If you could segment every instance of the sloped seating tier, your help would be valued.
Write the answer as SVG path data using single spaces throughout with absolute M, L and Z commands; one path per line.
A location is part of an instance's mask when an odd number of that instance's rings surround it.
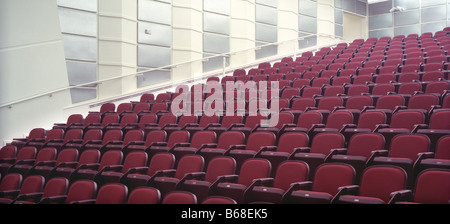
M 286 57 L 273 63 L 265 62 L 248 69 L 237 69 L 229 76 L 209 78 L 206 83 L 197 83 L 191 86 L 181 85 L 173 92 L 142 94 L 140 100 L 118 104 L 104 103 L 98 111 L 91 111 L 84 117 L 80 114 L 70 115 L 65 123 L 55 123 L 52 129 L 34 128 L 26 138 L 17 138 L 0 150 L 0 203 L 65 203 L 130 204 L 271 203 L 448 203 L 450 163 L 450 93 L 449 68 L 450 31 L 446 30 L 431 34 L 360 39 L 323 48 L 315 52 L 304 52 L 295 57 Z M 278 122 L 271 127 L 264 126 L 261 122 L 278 115 Z M 237 86 L 244 86 L 241 92 L 226 85 L 231 80 Z M 173 105 L 179 106 L 183 114 L 173 110 Z M 390 185 L 380 185 L 387 178 Z

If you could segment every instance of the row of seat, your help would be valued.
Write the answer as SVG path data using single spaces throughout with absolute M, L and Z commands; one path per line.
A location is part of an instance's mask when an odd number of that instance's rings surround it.
M 250 187 L 253 181 L 260 185 L 284 185 L 283 192 L 288 192 L 290 183 L 308 180 L 315 181 L 322 167 L 336 165 L 335 170 L 354 170 L 353 183 L 363 183 L 366 171 L 382 166 L 385 171 L 390 164 L 397 174 L 404 173 L 403 189 L 415 190 L 421 172 L 430 168 L 449 169 L 449 121 L 448 100 L 447 43 L 447 31 L 433 37 L 403 37 L 357 40 L 349 44 L 340 44 L 333 48 L 324 48 L 314 53 L 309 52 L 297 58 L 284 58 L 278 63 L 261 63 L 258 67 L 248 71 L 236 70 L 234 74 L 220 79 L 216 77 L 190 87 L 182 85 L 173 93 L 167 92 L 155 96 L 151 93 L 143 94 L 139 101 L 120 104 L 106 103 L 97 111 L 92 111 L 85 117 L 77 113 L 69 117 L 66 123 L 55 124 L 52 130 L 33 129 L 25 139 L 16 139 L 1 150 L 2 162 L 0 166 L 2 176 L 17 173 L 26 177 L 38 175 L 50 179 L 62 176 L 72 183 L 89 179 L 102 187 L 112 183 L 120 183 L 131 190 L 140 186 L 153 187 L 164 197 L 174 191 L 196 191 L 191 195 L 200 201 L 211 195 L 227 196 L 237 203 L 254 203 L 255 189 L 272 192 L 269 188 Z M 241 93 L 234 92 L 235 106 L 234 115 L 208 116 L 202 111 L 194 116 L 172 114 L 171 106 L 182 93 L 189 93 L 181 108 L 195 112 L 204 108 L 215 109 L 222 103 L 225 109 L 229 102 L 216 101 L 209 105 L 203 101 L 218 88 L 227 90 L 226 81 L 266 81 L 278 81 L 280 98 L 272 98 L 268 101 L 251 98 L 271 91 L 258 86 Z M 296 202 L 301 184 L 282 197 L 263 196 L 267 202 Z M 279 112 L 279 122 L 273 127 L 263 127 L 259 121 L 275 116 L 265 112 Z M 355 199 L 343 200 L 333 192 L 326 202 L 351 201 Z M 250 114 L 252 105 L 261 105 L 256 116 Z M 390 202 L 385 194 L 380 201 L 375 200 L 365 201 L 371 203 Z M 211 165 L 219 170 L 208 174 Z M 257 170 L 259 174 L 246 174 L 252 170 Z M 274 180 L 252 180 L 270 177 Z M 271 111 L 276 103 L 279 111 Z M 354 186 L 342 191 L 350 193 Z M 309 171 L 291 173 L 305 168 Z M 249 163 L 257 164 L 251 169 Z
M 71 182 L 65 177 L 55 177 L 48 180 L 39 175 L 30 175 L 23 179 L 23 175 L 16 173 L 7 174 L 0 183 L 0 203 L 28 204 L 33 203 L 47 204 L 52 203 L 70 203 L 85 204 L 89 203 L 104 204 L 195 204 L 201 202 L 205 204 L 267 203 L 303 203 L 307 204 L 342 203 L 376 204 L 393 203 L 417 203 L 444 204 L 449 202 L 448 189 L 450 182 L 450 171 L 441 169 L 426 169 L 419 174 L 413 189 L 406 189 L 408 179 L 408 175 L 401 167 L 386 165 L 371 166 L 364 170 L 360 181 L 355 181 L 355 170 L 351 165 L 340 163 L 327 163 L 320 165 L 314 175 L 314 179 L 309 181 L 309 166 L 305 162 L 292 160 L 281 163 L 274 178 L 268 178 L 272 168 L 269 160 L 258 158 L 249 159 L 245 162 L 238 175 L 222 170 L 228 167 L 233 167 L 234 160 L 230 157 L 221 157 L 215 159 L 205 172 L 188 172 L 182 177 L 161 177 L 151 178 L 147 185 L 131 188 L 122 183 L 114 182 L 99 184 L 93 180 L 82 179 Z M 182 157 L 190 162 L 200 161 L 201 156 Z M 167 190 L 163 195 L 160 189 Z
M 218 156 L 232 156 L 236 161 L 238 171 L 244 161 L 251 158 L 260 157 L 269 159 L 275 167 L 271 176 L 275 175 L 277 165 L 283 161 L 291 159 L 299 159 L 308 162 L 313 175 L 316 166 L 322 163 L 333 161 L 337 154 L 345 154 L 341 160 L 352 164 L 358 172 L 365 168 L 374 161 L 378 161 L 380 155 L 397 158 L 397 159 L 388 158 L 387 161 L 395 160 L 407 170 L 411 179 L 417 174 L 417 170 L 430 165 L 443 168 L 449 168 L 450 155 L 448 150 L 450 141 L 448 133 L 439 133 L 440 138 L 436 142 L 433 149 L 429 136 L 423 134 L 410 132 L 405 128 L 394 127 L 381 129 L 377 132 L 371 132 L 369 128 L 347 128 L 342 132 L 330 123 L 335 122 L 342 122 L 331 116 L 326 126 L 312 128 L 307 132 L 302 132 L 300 127 L 286 128 L 285 132 L 278 136 L 273 132 L 263 128 L 257 131 L 249 132 L 248 137 L 244 134 L 245 129 L 223 132 L 216 141 L 215 131 L 197 131 L 190 139 L 190 133 L 184 130 L 175 131 L 166 139 L 167 133 L 163 130 L 153 131 L 148 134 L 144 144 L 142 131 L 135 130 L 128 132 L 126 136 L 137 141 L 130 140 L 125 144 L 112 144 L 108 141 L 103 145 L 88 144 L 79 148 L 67 147 L 58 152 L 55 148 L 44 148 L 37 151 L 35 147 L 23 146 L 15 156 L 17 149 L 13 146 L 3 146 L 1 153 L 3 162 L 0 166 L 2 174 L 14 172 L 26 175 L 38 173 L 46 177 L 59 176 L 70 178 L 79 175 L 85 178 L 93 179 L 102 174 L 103 168 L 108 165 L 123 165 L 114 169 L 126 173 L 129 168 L 136 165 L 147 166 L 149 161 L 156 155 L 161 152 L 174 154 L 177 162 L 185 156 L 195 154 L 201 155 L 207 164 L 214 158 Z M 433 159 L 428 163 L 422 164 L 423 160 L 428 158 Z M 178 164 L 172 161 L 166 168 L 171 168 L 170 164 Z M 84 170 L 82 175 L 78 173 L 79 169 Z M 86 171 L 87 167 L 96 171 Z M 107 133 L 116 132 L 121 132 L 116 130 Z M 342 150 L 345 146 L 349 150 Z M 346 139 L 345 135 L 352 136 Z
M 63 177 L 56 177 L 46 181 L 44 177 L 39 175 L 33 175 L 25 178 L 20 174 L 14 173 L 7 175 L 0 184 L 0 204 L 195 204 L 199 203 L 195 195 L 191 193 L 178 191 L 169 192 L 163 199 L 158 189 L 151 187 L 144 186 L 129 191 L 128 186 L 118 183 L 112 183 L 104 185 L 100 187 L 95 181 L 89 180 L 80 180 L 70 183 L 68 179 Z M 201 204 L 236 204 L 236 201 L 230 198 L 218 196 L 211 196 L 201 201 Z

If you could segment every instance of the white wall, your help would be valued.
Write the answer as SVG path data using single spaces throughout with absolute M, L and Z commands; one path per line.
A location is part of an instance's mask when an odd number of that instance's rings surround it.
M 343 38 L 344 42 L 351 42 L 355 39 L 364 38 L 362 39 L 367 39 L 368 37 L 368 21 L 367 17 L 363 17 L 345 12 L 343 14 L 343 21 L 344 33 Z
M 21 137 L 29 133 L 32 127 L 41 127 L 50 128 L 54 122 L 63 120 L 63 108 L 71 103 L 70 92 L 65 91 L 43 96 L 33 100 L 10 105 L 9 103 L 32 96 L 62 88 L 68 86 L 68 81 L 62 39 L 57 10 L 56 0 L 1 0 L 0 5 L 0 26 L 2 30 L 0 41 L 0 105 L 4 106 L 0 108 L 0 145 L 14 137 Z

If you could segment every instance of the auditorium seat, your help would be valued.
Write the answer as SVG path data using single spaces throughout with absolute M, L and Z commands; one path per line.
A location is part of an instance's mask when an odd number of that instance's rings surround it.
M 70 187 L 67 194 L 65 195 L 46 197 L 41 200 L 39 204 L 72 204 L 81 201 L 95 199 L 95 197 L 97 193 L 97 183 L 91 180 L 79 180 L 74 182 L 73 182 Z
M 268 146 L 262 147 L 260 151 L 255 155 L 255 158 L 264 158 L 270 161 L 273 167 L 270 177 L 274 177 L 277 171 L 278 165 L 286 160 L 298 149 L 302 147 L 307 147 L 309 144 L 309 137 L 306 133 L 298 132 L 287 132 L 282 134 L 277 141 L 277 146 Z
M 120 181 L 122 183 L 129 187 L 130 191 L 138 187 L 141 187 L 146 185 L 149 179 L 153 177 L 158 171 L 163 170 L 167 170 L 175 168 L 175 156 L 171 153 L 162 153 L 164 152 L 155 154 L 151 159 L 148 166 L 136 167 L 129 168 L 128 171 L 121 176 Z
M 38 150 L 45 147 L 45 145 L 49 143 L 49 142 L 58 141 L 59 141 L 64 138 L 64 130 L 62 129 L 50 129 L 52 130 L 48 130 L 46 133 L 45 139 L 36 141 L 32 141 L 27 144 L 26 146 L 36 147 Z
M 161 203 L 162 204 L 196 204 L 198 203 L 196 195 L 190 192 L 182 191 L 171 191 L 173 192 L 169 192 L 166 196 L 165 195 Z
M 175 131 L 171 133 L 167 140 L 167 142 L 155 142 L 149 146 L 146 150 L 147 153 L 149 157 L 151 157 L 157 153 L 160 152 L 167 152 L 171 151 L 176 147 L 181 146 L 181 145 L 189 142 L 190 140 L 190 133 L 187 131 L 182 130 L 178 131 Z
M 40 161 L 36 163 L 30 169 L 29 168 L 28 175 L 37 175 L 35 174 L 41 175 L 47 179 L 52 178 L 54 170 L 60 166 L 66 165 L 64 164 L 67 163 L 71 163 L 76 162 L 78 161 L 79 153 L 77 149 L 71 148 L 66 148 L 68 149 L 64 149 L 57 154 L 56 160 L 54 160 Z
M 15 202 L 13 203 L 16 204 L 38 204 L 47 199 L 44 198 L 54 197 L 57 196 L 66 195 L 69 188 L 69 180 L 66 178 L 60 177 L 56 177 L 46 181 L 44 188 L 41 192 L 30 193 L 28 194 L 23 194 L 17 197 Z
M 89 149 L 82 152 L 78 160 L 77 161 L 69 162 L 65 162 L 61 163 L 51 171 L 50 176 L 53 177 L 61 177 L 70 178 L 70 177 L 74 171 L 78 169 L 85 164 L 89 164 L 98 163 L 100 159 L 101 155 L 100 151 L 96 149 Z
M 82 165 L 73 172 L 69 180 L 73 182 L 77 180 L 84 179 L 94 180 L 95 176 L 104 169 L 104 167 L 116 165 L 121 165 L 123 160 L 123 155 L 122 151 L 116 150 L 110 150 L 112 151 L 107 151 L 101 155 L 100 163 L 98 163 L 86 164 Z
M 128 197 L 128 189 L 125 185 L 117 183 L 111 183 L 101 186 L 100 188 L 95 196 L 95 198 L 93 199 L 82 200 L 74 202 L 73 204 L 124 204 L 126 201 Z
M 408 175 L 409 182 L 407 187 L 411 187 L 411 185 L 414 180 L 415 175 L 415 171 L 417 167 L 419 159 L 421 153 L 426 153 L 430 151 L 430 141 L 428 137 L 424 135 L 418 134 L 399 134 L 394 136 L 390 144 L 389 148 L 386 148 L 386 150 L 380 150 L 373 153 L 367 162 L 368 166 L 381 164 L 384 165 L 393 165 L 401 167 L 405 170 Z
M 245 145 L 236 145 L 231 147 L 225 154 L 227 156 L 231 156 L 236 160 L 237 166 L 237 170 L 240 170 L 241 165 L 248 159 L 253 158 L 263 147 L 270 146 L 274 146 L 276 141 L 276 135 L 271 132 L 252 132 L 248 138 Z
M 45 138 L 46 134 L 46 130 L 43 128 L 33 128 L 25 138 L 13 138 L 13 140 L 11 143 L 12 146 L 17 147 L 17 149 L 19 149 L 27 145 L 31 142 L 36 141 L 41 141 Z
M 450 167 L 450 135 L 445 135 L 440 138 L 437 143 L 435 148 L 433 152 L 428 153 L 424 153 L 422 157 L 419 156 L 418 163 L 418 170 L 423 170 L 429 168 L 442 168 L 449 169 Z
M 243 163 L 241 168 L 236 175 L 231 175 L 221 176 L 209 189 L 209 195 L 213 196 L 216 195 L 229 197 L 235 200 L 239 204 L 244 203 L 244 195 L 245 191 L 252 183 L 256 179 L 269 177 L 272 168 L 270 163 L 268 160 L 259 158 L 253 158 L 248 160 Z
M 95 175 L 94 180 L 100 185 L 113 182 L 116 183 L 120 182 L 121 177 L 127 173 L 129 169 L 139 167 L 143 167 L 147 166 L 148 156 L 146 152 L 140 151 L 134 151 L 136 152 L 131 152 L 126 155 L 123 164 L 111 165 L 105 166 Z
M 174 147 L 174 149 L 169 151 L 174 154 L 176 159 L 178 160 L 184 156 L 185 155 L 192 154 L 196 154 L 198 150 L 200 150 L 209 146 L 209 144 L 216 143 L 216 133 L 212 131 L 199 131 L 194 134 L 193 134 L 192 138 L 190 142 L 185 144 L 182 146 Z
M 340 148 L 344 148 L 345 138 L 342 134 L 338 133 L 329 133 L 323 132 L 325 133 L 320 133 L 314 136 L 312 140 L 311 147 L 305 147 L 301 148 L 295 153 L 291 155 L 289 159 L 305 161 L 309 165 L 310 169 L 310 178 L 313 178 L 314 173 L 316 168 L 321 164 L 325 162 L 327 157 L 328 157 L 333 149 Z
M 13 172 L 19 173 L 25 176 L 28 175 L 29 171 L 35 166 L 41 162 L 55 160 L 57 155 L 57 150 L 54 148 L 46 148 L 40 149 L 36 154 L 36 148 L 32 147 L 23 147 L 19 152 L 15 163 L 10 166 L 6 165 L 8 169 L 7 172 L 10 173 L 15 173 Z
M 199 201 L 203 201 L 208 195 L 208 190 L 211 185 L 221 176 L 228 175 L 234 175 L 236 171 L 236 161 L 231 157 L 219 156 L 212 159 L 209 163 L 207 167 L 206 172 L 199 172 L 189 173 L 184 176 L 177 185 L 176 188 L 178 190 L 188 191 L 194 193 Z
M 147 186 L 154 187 L 158 189 L 163 197 L 171 191 L 175 190 L 177 185 L 184 176 L 189 173 L 198 172 L 203 172 L 204 168 L 205 162 L 203 157 L 199 155 L 186 155 L 180 159 L 175 169 L 161 170 L 155 173 L 147 182 Z
M 329 204 L 337 193 L 340 187 L 352 185 L 355 183 L 355 171 L 351 165 L 336 163 L 327 163 L 319 166 L 315 174 L 314 181 L 305 181 L 292 184 L 283 196 L 283 203 L 288 204 Z
M 309 173 L 309 169 L 308 165 L 304 162 L 300 161 L 285 161 L 278 165 L 276 173 L 273 178 L 262 178 L 254 180 L 250 186 L 245 190 L 244 197 L 244 203 L 248 204 L 264 202 L 262 203 L 269 203 L 278 204 L 282 203 L 282 199 L 285 192 L 289 189 L 291 185 L 295 183 L 300 182 L 307 180 Z
M 417 180 L 415 186 L 413 190 L 406 190 L 397 192 L 393 194 L 392 198 L 391 203 L 400 204 L 448 204 L 450 200 L 450 195 L 448 191 L 450 187 L 450 171 L 447 169 L 427 169 L 418 174 Z
M 14 203 L 17 199 L 19 197 L 23 195 L 28 194 L 40 192 L 42 191 L 45 183 L 45 179 L 43 176 L 37 175 L 30 175 L 25 178 L 21 184 L 20 189 L 14 190 L 12 190 L 0 191 L 0 204 L 10 204 Z
M 371 166 L 364 170 L 361 180 L 358 185 L 353 185 L 343 186 L 339 188 L 338 192 L 332 200 L 332 203 L 343 204 L 388 204 L 391 199 L 391 194 L 397 191 L 405 190 L 408 176 L 403 169 L 395 166 Z
M 205 161 L 206 166 L 207 165 L 211 159 L 217 156 L 222 156 L 232 149 L 237 145 L 241 145 L 245 143 L 245 138 L 246 138 L 244 133 L 237 131 L 228 131 L 223 133 L 219 136 L 219 137 L 216 145 L 212 144 L 210 144 L 208 148 L 204 148 L 198 151 L 198 154 L 204 157 Z
M 150 187 L 140 187 L 131 191 L 127 200 L 126 204 L 159 204 L 161 201 L 161 195 L 158 189 Z

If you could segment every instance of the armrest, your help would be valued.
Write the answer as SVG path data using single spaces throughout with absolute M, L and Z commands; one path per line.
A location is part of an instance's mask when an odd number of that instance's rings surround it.
M 348 128 L 357 128 L 357 125 L 355 124 L 344 124 L 341 130 L 344 130 Z
M 222 176 L 219 176 L 213 184 L 212 183 L 208 189 L 208 193 L 211 195 L 216 191 L 217 185 L 224 182 L 228 182 L 233 183 L 237 182 L 237 181 L 239 177 L 238 175 L 226 175 Z
M 180 190 L 183 188 L 181 188 L 186 180 L 193 180 L 191 179 L 199 180 L 203 180 L 206 174 L 205 172 L 192 172 L 194 173 L 189 173 L 185 174 L 185 176 L 177 183 L 176 188 L 176 189 Z
M 418 153 L 418 154 L 417 158 L 413 165 L 414 169 L 415 168 L 420 164 L 422 160 L 429 158 L 433 158 L 435 155 L 435 153 L 433 152 L 421 152 L 423 153 Z
M 260 149 L 255 156 L 256 157 L 258 157 L 262 152 L 269 151 L 276 151 L 278 147 L 276 146 L 264 146 L 260 148 Z
M 415 124 L 413 128 L 412 133 L 418 133 L 416 132 L 420 129 L 426 129 L 430 126 L 426 124 Z
M 63 145 L 72 144 L 80 144 L 84 141 L 81 139 L 74 139 L 70 140 Z
M 60 204 L 64 203 L 67 197 L 67 195 L 63 195 L 59 196 L 55 196 L 43 198 L 40 200 L 39 204 L 45 204 L 56 203 L 60 203 Z
M 310 190 L 312 186 L 312 181 L 302 181 L 304 182 L 299 182 L 291 183 L 289 189 L 283 194 L 282 199 L 283 203 L 286 203 L 288 198 L 294 191 L 301 190 Z
M 102 144 L 102 140 L 89 140 L 83 145 L 92 144 Z
M 41 161 L 34 165 L 36 166 L 33 167 L 40 166 L 54 166 L 56 164 L 56 160 L 52 160 L 54 161 Z
M 249 193 L 251 193 L 256 186 L 263 186 L 272 187 L 274 182 L 274 178 L 258 178 L 260 179 L 255 179 L 253 180 L 251 185 L 244 191 L 244 200 L 247 201 L 247 196 L 248 198 Z
M 20 160 L 15 162 L 14 165 L 28 165 L 32 166 L 35 162 L 37 160 L 33 159 L 28 159 L 26 160 Z
M 294 128 L 298 126 L 295 124 L 284 124 L 286 130 L 286 128 Z
M 43 192 L 38 192 L 36 193 L 32 193 L 19 195 L 15 200 L 18 201 L 23 201 L 31 199 L 35 201 L 39 201 L 43 194 Z
M 319 108 L 315 107 L 306 107 L 305 110 L 305 112 L 313 110 L 317 110 Z
M 6 196 L 10 196 L 14 198 L 17 197 L 17 196 L 20 192 L 20 190 L 8 190 L 6 191 L 0 191 L 0 198 L 2 198 Z
M 109 165 L 111 166 L 107 166 L 103 167 L 102 171 L 100 171 L 100 173 L 102 172 L 111 171 L 120 172 L 123 167 L 123 165 Z
M 90 199 L 88 200 L 74 201 L 69 204 L 95 204 L 96 200 L 97 199 Z
M 338 192 L 337 193 L 333 198 L 331 202 L 333 204 L 337 201 L 339 200 L 340 196 L 345 195 L 356 195 L 359 190 L 360 186 L 358 185 L 350 185 L 346 186 L 343 186 L 338 188 Z
M 77 170 L 82 169 L 90 169 L 97 170 L 99 168 L 100 164 L 101 163 L 94 163 L 90 164 L 83 164 L 78 167 Z
M 0 159 L 0 163 L 7 163 L 11 164 L 15 163 L 16 160 L 15 158 L 2 158 L 4 159 Z M 16 163 L 19 162 L 21 161 L 17 161 Z
M 167 146 L 167 142 L 153 142 L 151 146 Z
M 199 127 L 199 124 L 197 123 L 188 123 L 186 124 L 182 127 L 182 131 L 183 130 L 190 127 Z
M 373 132 L 377 132 L 381 129 L 385 128 L 389 128 L 391 126 L 388 124 L 377 124 L 374 129 Z
M 27 138 L 13 138 L 13 141 L 19 141 L 24 142 L 28 141 Z
M 200 149 L 207 148 L 216 148 L 217 146 L 217 144 L 215 143 L 206 143 L 208 144 L 203 144 L 200 148 Z
M 231 150 L 236 150 L 236 149 L 240 150 L 244 150 L 246 147 L 246 145 L 233 145 L 228 148 L 230 149 L 227 149 L 224 155 L 228 155 Z
M 400 110 L 401 110 L 407 109 L 407 106 L 396 106 L 393 112 L 393 114 Z
M 217 123 L 212 123 L 208 124 L 205 128 L 206 129 L 214 127 L 221 127 L 221 124 Z
M 324 124 L 313 124 L 310 129 L 310 130 L 314 130 L 316 128 L 324 128 L 327 126 Z
M 57 167 L 59 168 L 60 167 L 69 167 L 75 169 L 78 164 L 78 162 L 63 162 L 59 164 L 58 165 Z
M 244 127 L 246 126 L 242 123 L 233 123 L 235 124 L 231 124 L 229 128 L 230 129 L 236 127 Z
M 166 124 L 161 128 L 163 129 L 169 127 L 178 127 L 178 124 L 174 124 L 170 123 L 171 124 Z
M 345 109 L 347 107 L 341 106 L 335 106 L 333 110 L 331 111 L 334 112 L 341 109 Z
M 173 177 L 175 175 L 176 171 L 175 169 L 169 169 L 167 170 L 160 170 L 155 173 L 148 181 L 147 183 L 149 184 L 153 182 L 155 178 L 160 177 L 166 176 L 171 177 Z
M 361 112 L 364 112 L 371 109 L 375 109 L 377 107 L 373 106 L 364 106 Z
M 389 204 L 395 204 L 396 202 L 403 201 L 411 201 L 412 199 L 412 191 L 410 190 L 400 190 L 398 191 L 392 192 L 390 195 L 390 199 L 388 203 Z
M 139 173 L 140 174 L 144 174 L 148 171 L 149 167 L 135 167 L 131 168 L 123 175 L 124 177 L 129 174 Z
M 366 166 L 372 165 L 371 164 L 375 158 L 376 157 L 384 156 L 388 156 L 389 151 L 387 150 L 376 150 L 372 151 L 371 155 L 366 162 Z
M 295 154 L 300 153 L 309 153 L 311 149 L 310 147 L 297 147 L 299 148 L 294 148 L 293 151 L 290 156 L 289 159 L 293 159 L 295 155 Z
M 130 141 L 128 145 L 143 145 L 146 143 L 143 141 L 131 141 L 131 143 Z
M 62 139 L 52 139 L 48 141 L 47 144 L 50 143 L 63 143 L 64 140 Z
M 332 149 L 325 159 L 325 162 L 331 162 L 332 155 L 333 156 L 339 154 L 346 154 L 348 150 L 347 148 L 335 148 L 337 149 Z

